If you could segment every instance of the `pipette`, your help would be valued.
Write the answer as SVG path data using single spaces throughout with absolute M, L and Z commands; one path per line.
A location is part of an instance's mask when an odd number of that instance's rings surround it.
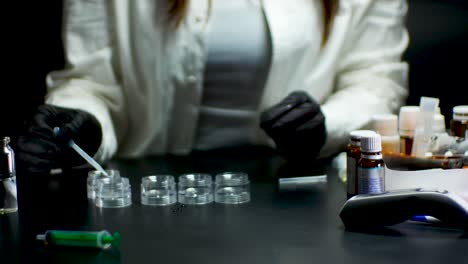
M 51 246 L 67 246 L 88 247 L 95 248 L 106 249 L 112 246 L 114 249 L 118 249 L 120 247 L 121 239 L 120 233 L 116 232 L 112 235 L 106 230 L 98 231 L 76 231 L 54 230 L 48 230 L 43 234 L 39 234 L 36 236 L 36 240 L 43 241 L 44 245 Z
M 99 163 L 90 156 L 82 149 L 70 138 L 64 133 L 62 131 L 59 127 L 54 127 L 53 132 L 54 130 L 54 135 L 61 138 L 84 159 L 92 166 L 97 170 L 101 172 L 104 176 L 109 176 Z

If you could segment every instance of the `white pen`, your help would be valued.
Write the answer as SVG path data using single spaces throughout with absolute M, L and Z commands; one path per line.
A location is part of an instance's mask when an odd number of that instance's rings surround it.
M 295 191 L 308 190 L 317 186 L 318 185 L 326 184 L 327 182 L 327 175 L 317 175 L 315 176 L 294 177 L 290 178 L 279 178 L 279 189 L 282 191 Z

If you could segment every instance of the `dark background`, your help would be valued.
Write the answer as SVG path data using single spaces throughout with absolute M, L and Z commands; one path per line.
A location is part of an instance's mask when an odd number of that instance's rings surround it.
M 410 92 L 406 104 L 413 105 L 419 105 L 420 96 L 428 96 L 440 98 L 441 113 L 445 116 L 447 125 L 452 117 L 452 107 L 458 105 L 468 105 L 468 87 L 467 83 L 468 71 L 468 0 L 409 0 L 409 10 L 407 20 L 407 25 L 410 36 L 410 45 L 404 57 L 410 66 L 409 84 Z
M 43 102 L 45 91 L 45 76 L 49 71 L 62 68 L 64 64 L 60 32 L 62 0 L 49 0 L 45 1 L 12 1 L 2 8 L 4 13 L 2 39 L 5 46 L 3 59 L 3 83 L 0 107 L 1 116 L 0 129 L 0 134 L 14 137 L 19 134 L 24 120 L 31 116 L 37 105 Z M 406 104 L 418 105 L 421 96 L 428 96 L 440 98 L 441 111 L 446 117 L 447 124 L 451 118 L 453 105 L 468 104 L 467 66 L 468 60 L 468 0 L 409 0 L 409 13 L 407 19 L 407 24 L 410 35 L 411 43 L 404 57 L 410 63 L 410 76 L 409 81 L 410 93 Z
M 36 107 L 44 101 L 45 87 L 45 76 L 50 71 L 63 68 L 64 64 L 61 37 L 61 22 L 62 0 L 49 0 L 47 1 L 8 1 L 2 8 L 2 40 L 4 47 L 2 57 L 7 59 L 3 61 L 2 74 L 3 80 L 1 92 L 2 94 L 0 108 L 1 117 L 0 128 L 0 136 L 7 136 L 14 137 L 19 134 L 24 121 L 31 116 Z

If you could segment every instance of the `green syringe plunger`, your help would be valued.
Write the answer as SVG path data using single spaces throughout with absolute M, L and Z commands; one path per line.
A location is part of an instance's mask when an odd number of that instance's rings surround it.
M 79 231 L 57 230 L 49 230 L 42 234 L 36 235 L 36 239 L 42 241 L 45 245 L 68 246 L 87 247 L 104 249 L 108 248 L 112 246 L 114 249 L 118 249 L 120 246 L 121 238 L 120 233 L 116 232 L 112 235 L 106 230 L 98 231 Z

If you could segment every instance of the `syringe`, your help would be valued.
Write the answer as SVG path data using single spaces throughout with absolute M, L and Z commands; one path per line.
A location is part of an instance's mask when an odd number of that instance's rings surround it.
M 104 176 L 109 176 L 99 163 L 90 156 L 82 149 L 70 138 L 62 132 L 62 130 L 58 127 L 54 127 L 53 132 L 54 130 L 54 135 L 62 139 L 84 159 L 92 166 L 97 170 L 101 172 Z
M 121 239 L 120 233 L 116 232 L 112 235 L 106 230 L 98 231 L 76 231 L 54 230 L 48 230 L 43 234 L 39 234 L 36 236 L 36 240 L 43 241 L 44 245 L 63 246 L 67 246 L 88 247 L 104 249 L 108 248 L 112 246 L 114 249 L 118 249 L 120 247 Z

